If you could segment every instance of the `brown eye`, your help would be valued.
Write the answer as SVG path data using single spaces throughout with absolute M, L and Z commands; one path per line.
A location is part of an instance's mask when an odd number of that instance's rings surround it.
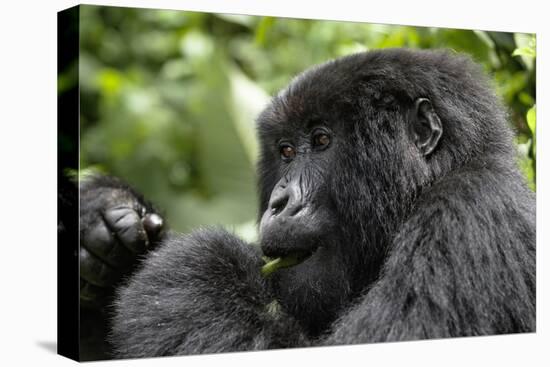
M 282 146 L 281 146 L 280 150 L 282 157 L 286 159 L 290 159 L 294 158 L 296 154 L 295 150 L 292 146 L 286 145 Z
M 314 146 L 319 147 L 325 147 L 329 145 L 330 141 L 330 136 L 324 133 L 319 133 L 314 136 Z

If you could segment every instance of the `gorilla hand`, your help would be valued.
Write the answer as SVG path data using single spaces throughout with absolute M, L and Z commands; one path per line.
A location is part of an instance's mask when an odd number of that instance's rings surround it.
M 98 176 L 81 183 L 80 191 L 80 298 L 84 305 L 92 307 L 100 307 L 107 301 L 113 290 L 113 286 L 125 275 L 129 274 L 132 270 L 138 257 L 159 242 L 163 234 L 164 224 L 163 218 L 157 213 L 153 207 L 131 188 L 119 180 L 111 177 Z

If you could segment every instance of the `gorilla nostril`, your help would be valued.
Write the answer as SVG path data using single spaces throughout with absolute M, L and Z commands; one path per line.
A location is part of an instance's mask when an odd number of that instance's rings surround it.
M 276 215 L 283 211 L 285 208 L 289 200 L 289 196 L 285 195 L 274 199 L 270 204 L 270 208 L 272 215 Z
M 300 204 L 297 204 L 288 208 L 287 207 L 288 215 L 290 217 L 294 216 L 300 212 L 303 208 L 303 206 L 300 202 Z

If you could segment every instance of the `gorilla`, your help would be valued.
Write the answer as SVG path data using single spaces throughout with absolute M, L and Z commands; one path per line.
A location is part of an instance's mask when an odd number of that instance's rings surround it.
M 116 357 L 144 357 L 424 339 L 529 332 L 536 331 L 535 236 L 535 197 L 517 168 L 516 152 L 506 113 L 480 68 L 467 57 L 442 50 L 387 49 L 355 54 L 315 66 L 295 78 L 258 117 L 257 126 L 261 150 L 258 167 L 260 237 L 257 245 L 249 244 L 220 228 L 202 228 L 185 235 L 168 232 L 158 211 L 122 181 L 111 177 L 95 177 L 81 185 L 81 278 L 89 298 L 127 273 L 114 298 L 109 339 Z M 128 260 L 138 254 L 142 259 L 129 265 Z

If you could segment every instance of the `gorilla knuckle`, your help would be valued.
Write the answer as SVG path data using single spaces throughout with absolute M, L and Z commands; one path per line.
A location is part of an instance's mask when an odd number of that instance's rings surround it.
M 114 284 L 118 279 L 116 270 L 99 259 L 84 247 L 80 247 L 79 255 L 80 259 L 80 274 L 89 282 L 96 286 L 103 287 L 108 287 Z

